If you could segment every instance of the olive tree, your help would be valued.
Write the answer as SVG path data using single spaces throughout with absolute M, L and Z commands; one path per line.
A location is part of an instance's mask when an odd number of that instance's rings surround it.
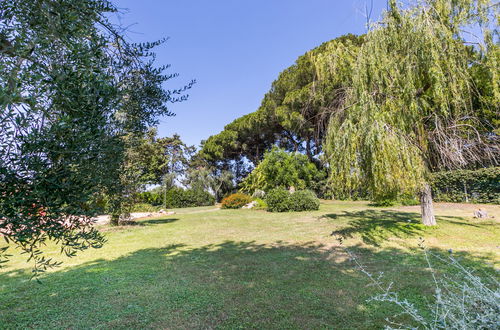
M 0 4 L 0 233 L 9 245 L 15 244 L 35 262 L 35 273 L 58 263 L 44 257 L 39 248 L 48 240 L 55 241 L 64 253 L 72 257 L 76 251 L 103 245 L 104 239 L 93 227 L 91 218 L 98 209 L 96 201 L 100 194 L 116 195 L 126 193 L 125 182 L 120 178 L 128 136 L 141 135 L 149 126 L 156 124 L 159 116 L 172 114 L 167 108 L 167 103 L 185 99 L 184 92 L 192 83 L 178 90 L 168 91 L 163 88 L 163 83 L 176 75 L 165 74 L 165 66 L 155 67 L 153 48 L 163 42 L 133 44 L 126 41 L 122 30 L 111 23 L 107 17 L 118 9 L 108 0 L 2 0 Z

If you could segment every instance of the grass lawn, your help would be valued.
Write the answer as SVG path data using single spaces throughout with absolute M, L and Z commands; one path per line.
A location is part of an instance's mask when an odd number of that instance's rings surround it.
M 484 206 L 495 219 L 472 219 L 472 210 L 478 206 L 451 204 L 436 204 L 438 227 L 427 229 L 419 225 L 418 207 L 374 208 L 363 202 L 324 202 L 319 211 L 277 214 L 248 210 L 216 210 L 212 207 L 185 209 L 167 217 L 138 221 L 139 225 L 115 228 L 101 227 L 109 241 L 102 249 L 86 251 L 70 259 L 61 257 L 55 248 L 48 246 L 48 253 L 64 262 L 62 266 L 43 275 L 41 284 L 30 280 L 30 267 L 16 251 L 5 269 L 0 270 L 0 329 L 21 328 L 168 328 L 172 329 L 213 328 L 281 328 L 381 328 L 387 323 L 383 320 L 398 311 L 392 306 L 367 302 L 368 298 L 377 292 L 366 277 L 356 270 L 344 251 L 330 234 L 334 231 L 346 237 L 345 245 L 351 247 L 371 272 L 383 271 L 385 282 L 395 281 L 395 288 L 404 297 L 422 307 L 433 294 L 432 280 L 418 245 L 419 237 L 424 238 L 426 246 L 444 254 L 450 248 L 462 262 L 483 272 L 499 276 L 494 270 L 500 260 L 500 206 Z

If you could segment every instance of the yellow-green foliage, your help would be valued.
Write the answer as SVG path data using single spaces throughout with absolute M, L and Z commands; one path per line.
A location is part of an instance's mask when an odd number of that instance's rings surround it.
M 268 191 L 277 187 L 288 188 L 292 186 L 297 189 L 313 189 L 316 183 L 324 178 L 325 174 L 317 168 L 315 164 L 309 161 L 308 157 L 302 154 L 296 153 L 290 153 L 277 148 L 273 148 L 265 154 L 263 161 L 242 181 L 240 185 L 242 191 L 253 194 L 257 190 Z

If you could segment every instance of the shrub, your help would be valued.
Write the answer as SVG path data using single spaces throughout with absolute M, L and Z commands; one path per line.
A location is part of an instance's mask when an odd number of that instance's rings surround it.
M 254 198 L 254 202 L 256 202 L 256 205 L 252 208 L 255 210 L 266 210 L 268 207 L 267 203 L 262 199 L 260 198 Z
M 326 171 L 319 169 L 317 165 L 309 160 L 308 156 L 298 153 L 292 153 L 275 147 L 265 153 L 264 158 L 257 166 L 240 184 L 242 191 L 249 193 L 253 193 L 257 190 L 269 191 L 275 187 L 294 187 L 299 190 L 306 189 L 314 189 L 319 188 L 317 184 L 326 178 Z M 263 196 L 254 196 L 261 198 Z
M 224 209 L 236 209 L 240 208 L 244 206 L 252 201 L 251 197 L 245 194 L 241 193 L 236 193 L 225 197 L 222 201 L 222 206 L 220 206 Z
M 290 193 L 286 190 L 282 188 L 276 188 L 269 191 L 266 196 L 265 200 L 268 206 L 268 211 L 273 212 L 283 212 L 290 211 L 290 203 L 289 201 L 290 197 Z
M 136 196 L 136 200 L 140 203 L 144 203 L 149 204 L 155 206 L 159 206 L 163 204 L 163 194 L 159 191 L 145 191 L 147 192 L 142 192 L 137 194 Z
M 385 207 L 394 206 L 396 203 L 397 205 L 397 198 L 395 197 L 387 197 L 383 196 L 385 197 L 378 197 L 374 199 L 372 204 L 370 205 L 381 207 Z
M 154 206 L 150 204 L 146 203 L 138 203 L 134 205 L 133 205 L 131 209 L 131 212 L 157 212 L 162 207 L 158 206 Z
M 268 206 L 268 211 L 273 212 L 301 211 L 312 210 L 319 210 L 319 200 L 313 192 L 308 190 L 297 191 L 291 194 L 286 190 L 282 188 L 277 188 L 272 190 L 268 193 L 266 197 L 266 201 Z
M 294 211 L 318 210 L 320 205 L 319 200 L 316 195 L 312 191 L 308 190 L 303 190 L 301 191 L 297 191 L 290 195 L 289 199 L 290 205 L 290 209 Z
M 180 208 L 202 206 L 207 206 L 215 204 L 215 200 L 214 196 L 207 192 L 199 189 L 184 189 L 177 187 L 175 187 L 166 192 L 166 206 L 169 208 Z

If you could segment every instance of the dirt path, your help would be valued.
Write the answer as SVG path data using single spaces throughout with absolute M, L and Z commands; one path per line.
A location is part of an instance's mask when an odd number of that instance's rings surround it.
M 152 212 L 135 212 L 130 214 L 131 217 L 130 220 L 134 220 L 142 218 L 156 217 L 160 217 L 162 216 L 175 214 L 175 212 L 160 213 Z M 104 225 L 110 222 L 110 215 L 101 215 L 94 218 L 96 226 L 97 225 Z M 199 210 L 188 212 L 182 212 L 178 214 L 191 214 L 208 212 L 212 212 L 220 210 L 220 208 L 216 208 L 212 209 L 204 210 Z

